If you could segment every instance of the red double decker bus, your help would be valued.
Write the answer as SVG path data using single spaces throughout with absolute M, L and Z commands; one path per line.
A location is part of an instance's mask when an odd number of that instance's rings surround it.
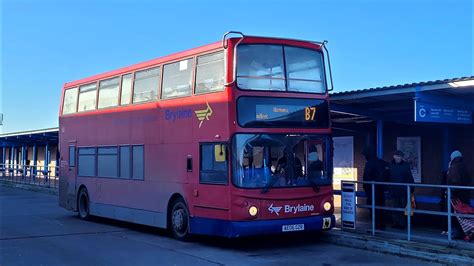
M 222 41 L 64 84 L 59 116 L 61 153 L 59 205 L 69 210 L 77 211 L 80 218 L 85 219 L 92 215 L 170 229 L 176 238 L 184 240 L 192 233 L 233 237 L 296 231 L 325 230 L 334 226 L 332 179 L 332 151 L 328 96 L 327 53 L 323 43 L 289 39 L 248 36 L 233 31 L 235 37 L 225 34 Z

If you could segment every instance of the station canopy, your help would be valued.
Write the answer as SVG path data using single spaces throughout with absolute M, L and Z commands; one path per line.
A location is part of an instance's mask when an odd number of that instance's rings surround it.
M 472 126 L 472 114 L 474 110 L 474 76 L 432 81 L 356 90 L 331 93 L 331 116 L 334 126 L 343 125 L 369 123 L 378 120 L 406 124 L 428 123 L 432 124 L 443 123 Z

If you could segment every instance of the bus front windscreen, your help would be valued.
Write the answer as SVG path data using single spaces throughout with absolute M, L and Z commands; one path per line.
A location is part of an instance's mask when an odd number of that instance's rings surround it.
M 242 188 L 272 188 L 322 186 L 332 184 L 332 173 L 327 169 L 331 169 L 329 151 L 330 153 L 329 137 L 318 135 L 269 134 L 236 134 L 233 139 L 233 150 L 233 182 L 235 186 Z
M 320 51 L 305 48 L 281 45 L 251 44 L 245 44 L 237 46 L 237 57 L 236 68 L 237 85 L 240 89 L 249 90 L 282 91 L 312 93 L 318 93 L 322 94 L 326 92 L 323 56 Z

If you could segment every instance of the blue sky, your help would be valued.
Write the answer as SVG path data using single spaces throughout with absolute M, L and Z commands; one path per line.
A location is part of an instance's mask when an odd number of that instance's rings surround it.
M 361 1 L 180 1 L 126 1 L 2 0 L 2 23 L 0 111 L 4 113 L 4 133 L 9 132 L 58 126 L 57 120 L 61 87 L 66 82 L 219 40 L 225 31 L 238 30 L 251 35 L 279 36 L 315 40 L 328 39 L 336 90 L 349 90 L 421 81 L 474 75 L 473 34 L 473 18 L 474 8 L 471 0 L 443 1 L 416 1 L 412 0 L 388 1 L 365 0 Z

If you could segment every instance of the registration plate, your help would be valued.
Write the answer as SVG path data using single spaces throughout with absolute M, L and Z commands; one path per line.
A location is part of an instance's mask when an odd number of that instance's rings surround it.
M 290 225 L 283 225 L 282 228 L 282 232 L 300 231 L 302 231 L 304 230 L 304 224 L 294 224 Z

